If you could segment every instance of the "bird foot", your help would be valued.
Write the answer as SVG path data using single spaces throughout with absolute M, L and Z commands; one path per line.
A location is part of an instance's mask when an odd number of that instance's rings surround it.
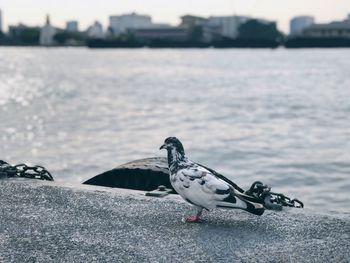
M 190 217 L 186 217 L 182 219 L 183 222 L 188 223 L 200 223 L 201 221 L 200 217 L 198 216 L 188 216 Z

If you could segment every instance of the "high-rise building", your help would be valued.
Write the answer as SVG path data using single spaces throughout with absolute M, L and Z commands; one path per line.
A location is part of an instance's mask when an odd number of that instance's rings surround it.
M 66 24 L 66 31 L 71 32 L 77 32 L 78 30 L 78 22 L 76 21 L 67 21 Z
M 221 32 L 220 33 L 222 36 L 230 38 L 237 38 L 239 34 L 239 26 L 251 19 L 251 18 L 243 16 L 210 16 L 208 20 L 208 25 L 214 27 L 219 27 Z
M 109 28 L 112 32 L 115 35 L 119 35 L 125 33 L 130 29 L 135 29 L 150 28 L 153 26 L 151 17 L 147 15 L 141 15 L 134 13 L 130 13 L 132 14 L 127 14 L 116 16 L 110 16 L 109 19 Z
M 322 38 L 345 38 L 350 39 L 350 19 L 346 18 L 345 20 L 341 21 L 334 21 L 330 23 L 326 24 L 314 24 L 309 26 L 303 30 L 302 35 L 303 36 L 313 38 L 311 37 Z
M 2 12 L 0 8 L 0 32 L 3 32 L 2 25 Z
M 50 46 L 54 45 L 55 41 L 54 40 L 54 35 L 56 34 L 56 30 L 52 25 L 51 27 L 49 15 L 47 15 L 46 19 L 46 23 L 41 29 L 40 33 L 40 37 L 39 41 L 40 45 L 45 46 Z
M 96 39 L 103 38 L 104 38 L 104 34 L 102 24 L 97 21 L 95 21 L 94 24 L 89 27 L 87 31 L 88 37 L 93 38 L 98 38 Z
M 299 16 L 292 18 L 292 20 L 290 22 L 290 35 L 296 36 L 297 35 L 301 35 L 304 29 L 314 24 L 314 18 L 311 16 Z

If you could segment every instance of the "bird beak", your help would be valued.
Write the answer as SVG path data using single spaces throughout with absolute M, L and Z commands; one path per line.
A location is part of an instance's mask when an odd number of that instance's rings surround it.
M 166 144 L 163 144 L 159 149 L 159 150 L 166 149 Z

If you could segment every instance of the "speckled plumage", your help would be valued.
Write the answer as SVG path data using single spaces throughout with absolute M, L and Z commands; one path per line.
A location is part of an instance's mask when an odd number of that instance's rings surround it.
M 192 161 L 185 156 L 184 148 L 179 140 L 173 136 L 166 139 L 164 144 L 160 149 L 167 149 L 170 180 L 171 184 L 180 196 L 193 205 L 197 207 L 198 210 L 197 217 L 200 217 L 203 209 L 210 210 L 216 207 L 227 208 L 233 208 L 242 209 L 255 214 L 260 215 L 263 213 L 264 209 L 262 205 L 245 200 L 243 195 L 236 193 L 232 185 L 214 175 L 214 174 L 204 167 Z

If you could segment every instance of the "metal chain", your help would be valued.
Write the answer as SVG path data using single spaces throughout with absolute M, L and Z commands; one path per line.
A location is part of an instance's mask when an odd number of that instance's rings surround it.
M 251 185 L 250 189 L 245 192 L 245 194 L 254 197 L 268 209 L 277 210 L 282 210 L 282 207 L 285 206 L 299 208 L 303 208 L 304 206 L 303 202 L 297 199 L 292 199 L 280 193 L 277 193 L 271 192 L 271 188 L 267 185 L 265 185 L 261 182 L 260 181 L 256 181 Z
M 50 172 L 43 167 L 38 165 L 33 166 L 29 166 L 25 164 L 20 164 L 13 166 L 12 166 L 6 162 L 0 160 L 0 178 L 3 177 L 19 177 L 35 179 L 47 180 L 52 181 L 54 180 Z

